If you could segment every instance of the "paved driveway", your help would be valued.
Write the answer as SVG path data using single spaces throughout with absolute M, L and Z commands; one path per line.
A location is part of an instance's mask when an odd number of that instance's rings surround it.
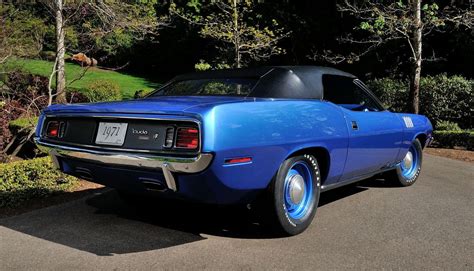
M 380 180 L 368 180 L 356 185 L 324 193 L 315 220 L 305 233 L 291 238 L 273 238 L 265 233 L 252 216 L 242 209 L 206 207 L 190 204 L 163 205 L 159 202 L 149 202 L 138 210 L 123 203 L 113 190 L 103 189 L 93 196 L 65 204 L 51 207 L 0 220 L 0 269 L 53 269 L 57 270 L 86 269 L 294 269 L 423 269 L 474 270 L 474 168 L 473 164 L 426 155 L 421 177 L 412 188 L 389 188 Z

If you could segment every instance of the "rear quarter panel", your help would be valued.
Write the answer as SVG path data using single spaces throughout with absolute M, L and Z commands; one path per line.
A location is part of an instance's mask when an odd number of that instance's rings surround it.
M 431 123 L 428 118 L 422 115 L 403 113 L 399 113 L 395 114 L 400 118 L 400 120 L 403 124 L 404 133 L 403 134 L 403 138 L 397 161 L 398 160 L 401 161 L 406 154 L 410 146 L 415 139 L 420 136 L 424 136 L 428 139 L 427 144 L 432 136 L 433 128 Z
M 329 103 L 312 100 L 285 100 L 257 99 L 252 101 L 218 105 L 211 108 L 195 108 L 191 110 L 202 115 L 203 145 L 203 152 L 215 152 L 215 159 L 210 168 L 215 176 L 226 186 L 233 189 L 263 189 L 267 186 L 283 161 L 294 152 L 308 147 L 324 147 L 330 154 L 330 169 L 327 180 L 335 180 L 339 179 L 343 171 L 347 153 L 348 133 L 344 117 L 339 108 Z M 224 165 L 224 160 L 236 157 L 252 157 L 252 163 L 237 165 Z

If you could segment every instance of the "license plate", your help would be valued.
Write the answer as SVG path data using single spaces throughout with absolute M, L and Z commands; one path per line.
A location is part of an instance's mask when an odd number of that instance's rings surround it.
M 98 144 L 118 146 L 122 146 L 123 145 L 127 129 L 128 123 L 116 123 L 100 122 L 96 139 L 95 143 Z

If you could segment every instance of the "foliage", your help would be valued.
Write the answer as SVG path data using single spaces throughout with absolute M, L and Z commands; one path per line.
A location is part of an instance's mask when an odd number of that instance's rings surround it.
M 0 164 L 0 207 L 12 207 L 20 205 L 22 202 L 33 199 L 45 197 L 49 195 L 62 192 L 70 191 L 79 183 L 76 178 L 62 174 L 54 168 L 49 157 L 43 157 L 29 160 Z
M 357 61 L 363 56 L 390 42 L 401 41 L 406 45 L 408 56 L 405 60 L 411 67 L 407 77 L 410 79 L 409 104 L 409 112 L 419 113 L 420 82 L 423 57 L 422 52 L 424 37 L 441 28 L 445 27 L 448 22 L 457 27 L 462 24 L 467 30 L 474 26 L 474 12 L 470 9 L 460 12 L 460 8 L 455 12 L 450 12 L 449 5 L 441 12 L 437 3 L 432 3 L 421 5 L 422 0 L 403 1 L 379 1 L 375 0 L 355 1 L 344 0 L 343 4 L 338 6 L 338 10 L 344 13 L 348 13 L 360 22 L 360 26 L 343 36 L 340 41 L 354 46 L 348 55 L 334 54 L 330 51 L 323 54 L 323 59 L 332 63 L 351 62 Z M 320 56 L 316 54 L 313 59 Z
M 93 67 L 88 69 L 88 70 L 84 75 L 84 71 L 80 66 L 70 63 L 66 63 L 66 77 L 70 80 L 67 86 L 67 90 L 72 88 L 80 90 L 85 89 L 93 82 L 106 79 L 115 82 L 119 87 L 121 93 L 124 98 L 132 98 L 136 90 L 142 89 L 145 90 L 153 90 L 157 85 L 147 80 L 146 79 L 113 71 Z M 8 70 L 19 69 L 26 71 L 36 75 L 47 76 L 48 77 L 54 63 L 42 60 L 24 59 L 13 59 L 8 61 L 6 66 Z
M 9 72 L 5 81 L 5 85 L 1 94 L 4 100 L 12 106 L 17 106 L 16 110 L 20 112 L 24 115 L 37 115 L 41 110 L 47 106 L 47 97 L 45 96 L 47 92 L 48 79 L 44 77 L 23 72 L 19 70 Z M 2 112 L 5 113 L 0 117 L 5 117 L 4 115 L 10 115 L 5 107 Z M 15 100 L 15 104 L 11 102 Z M 10 118 L 11 120 L 16 118 Z
M 19 10 L 11 4 L 0 4 L 0 21 L 1 25 L 0 30 L 0 63 L 3 63 L 7 58 L 12 56 L 25 57 L 36 56 L 41 51 L 45 34 L 47 30 L 47 27 L 43 19 L 37 17 L 28 10 Z
M 133 98 L 136 99 L 144 98 L 145 97 L 153 91 L 151 90 L 140 90 L 136 91 Z
M 47 98 L 45 94 L 47 87 L 47 78 L 18 71 L 13 71 L 7 74 L 2 88 L 1 97 L 4 104 L 0 109 L 0 153 L 2 154 L 0 158 L 2 161 L 6 159 L 6 153 L 9 153 L 13 146 L 15 148 L 11 155 L 17 155 L 33 134 L 33 129 L 29 129 L 25 126 L 24 119 L 16 120 L 20 117 L 36 116 L 41 110 L 47 106 Z M 29 124 L 30 128 L 34 127 L 35 121 L 33 121 Z M 14 143 L 20 141 L 16 146 Z M 15 142 L 11 140 L 16 138 Z M 11 121 L 14 121 L 12 126 Z
M 357 61 L 363 56 L 389 42 L 400 40 L 404 41 L 411 56 L 409 60 L 412 61 L 419 59 L 422 55 L 417 55 L 416 49 L 417 45 L 414 36 L 416 30 L 420 28 L 422 37 L 434 34 L 433 30 L 444 28 L 448 24 L 457 27 L 463 26 L 468 29 L 473 26 L 474 21 L 473 17 L 474 13 L 471 9 L 463 10 L 458 7 L 454 9 L 450 6 L 446 6 L 441 10 L 439 6 L 436 2 L 426 3 L 420 7 L 420 22 L 417 22 L 416 13 L 416 2 L 422 0 L 410 1 L 378 1 L 374 0 L 360 1 L 351 1 L 345 0 L 337 6 L 339 11 L 356 19 L 360 24 L 350 31 L 338 39 L 341 43 L 352 44 L 351 51 L 348 55 L 335 54 L 331 50 L 322 55 L 315 55 L 316 58 L 321 57 L 331 63 L 352 62 Z M 421 36 L 419 42 L 422 43 Z
M 421 81 L 421 89 L 420 94 L 421 104 L 420 113 L 428 116 L 434 121 L 435 125 L 441 120 L 449 120 L 457 123 L 463 128 L 473 128 L 473 121 L 472 117 L 474 113 L 474 80 L 468 80 L 459 76 L 453 76 L 449 77 L 444 74 L 441 75 L 424 77 Z
M 208 63 L 201 59 L 200 62 L 195 64 L 195 66 L 194 66 L 196 71 L 203 71 L 210 70 L 212 68 L 211 64 Z
M 280 40 L 288 36 L 289 32 L 285 31 L 275 19 L 266 18 L 265 23 L 261 20 L 261 15 L 255 12 L 256 1 L 250 0 L 241 1 L 233 0 L 229 0 L 213 1 L 207 5 L 203 5 L 197 0 L 187 2 L 187 8 L 180 8 L 174 2 L 169 9 L 174 15 L 200 27 L 199 33 L 202 37 L 207 38 L 216 42 L 216 46 L 220 53 L 219 59 L 223 60 L 227 64 L 234 67 L 239 68 L 246 65 L 252 60 L 258 61 L 267 59 L 274 55 L 284 54 L 285 52 L 278 44 Z M 195 68 L 210 68 L 207 66 L 199 65 Z M 225 56 L 232 52 L 231 57 Z
M 385 107 L 397 112 L 406 112 L 407 108 L 406 104 L 408 96 L 408 82 L 401 80 L 396 80 L 389 78 L 382 78 L 376 79 L 366 82 L 368 86 L 380 100 L 384 105 Z
M 435 131 L 461 131 L 461 129 L 457 123 L 449 121 L 439 121 L 436 125 L 435 129 L 437 130 Z
M 469 150 L 474 150 L 474 132 L 472 131 L 460 130 L 462 131 L 434 131 L 433 136 L 434 136 L 435 144 L 439 147 L 452 148 L 456 146 L 460 147 L 464 147 Z
M 66 93 L 67 102 L 72 104 L 75 103 L 87 103 L 91 102 L 89 98 L 85 93 L 88 91 L 86 90 L 68 89 L 67 88 Z
M 20 118 L 10 121 L 9 126 L 10 131 L 15 134 L 23 131 L 28 130 L 28 131 L 34 129 L 38 121 L 38 117 L 20 117 Z
M 9 100 L 2 106 L 0 114 L 0 162 L 2 162 L 6 157 L 3 151 L 6 147 L 12 138 L 12 134 L 9 129 L 9 122 L 14 119 L 18 118 L 22 113 L 22 105 L 18 101 L 14 100 Z
M 85 94 L 89 99 L 92 103 L 93 102 L 112 101 L 121 100 L 122 98 L 118 84 L 108 80 L 99 80 L 93 82 L 89 84 Z
M 14 70 L 9 72 L 5 81 L 5 86 L 6 84 L 8 90 L 4 91 L 3 94 L 4 96 L 8 96 L 9 99 L 22 100 L 30 100 L 31 96 L 35 96 L 46 95 L 47 89 L 48 79 L 44 76 L 32 74 L 21 70 Z
M 460 76 L 449 76 L 442 74 L 435 76 L 428 76 L 421 79 L 420 88 L 420 114 L 424 114 L 432 121 L 435 126 L 441 121 L 449 121 L 457 123 L 463 128 L 473 128 L 472 118 L 474 107 L 473 96 L 474 80 L 469 80 Z M 407 112 L 408 90 L 408 82 L 404 81 L 387 78 L 377 79 L 368 82 L 368 85 L 386 106 L 397 112 Z
M 123 1 L 63 1 L 63 17 L 67 19 L 64 27 L 65 37 L 66 51 L 73 52 L 86 52 L 95 57 L 101 56 L 102 60 L 120 53 L 128 51 L 136 42 L 145 39 L 152 41 L 156 38 L 158 31 L 162 26 L 167 25 L 167 16 L 157 14 L 156 9 L 158 2 L 157 0 Z M 54 27 L 49 27 L 46 34 L 45 41 L 45 48 L 48 50 L 56 51 L 56 35 Z M 40 13 L 45 17 L 51 16 L 56 11 L 57 7 L 53 1 L 48 1 L 44 0 L 43 6 L 48 7 L 49 13 Z M 52 17 L 48 18 L 44 18 L 52 22 Z

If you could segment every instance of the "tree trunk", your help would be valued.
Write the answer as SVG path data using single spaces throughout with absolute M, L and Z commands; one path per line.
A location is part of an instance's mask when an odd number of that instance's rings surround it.
M 57 56 L 56 60 L 57 62 L 56 70 L 57 68 L 56 79 L 56 102 L 61 103 L 66 103 L 66 96 L 65 89 L 66 85 L 65 68 L 65 45 L 64 43 L 65 37 L 63 21 L 63 13 L 62 15 L 63 7 L 63 0 L 55 0 L 55 4 L 56 12 L 55 10 L 56 24 L 56 52 Z
M 234 36 L 234 40 L 235 60 L 235 67 L 237 68 L 241 68 L 241 64 L 240 45 L 240 36 L 239 29 L 237 0 L 233 0 L 232 4 L 233 10 L 233 18 Z
M 411 78 L 409 99 L 410 101 L 410 110 L 412 113 L 419 114 L 419 103 L 420 81 L 421 76 L 422 54 L 422 33 L 421 10 L 421 0 L 413 0 L 412 7 L 413 7 L 415 27 L 413 33 L 413 49 L 414 53 L 413 72 Z

